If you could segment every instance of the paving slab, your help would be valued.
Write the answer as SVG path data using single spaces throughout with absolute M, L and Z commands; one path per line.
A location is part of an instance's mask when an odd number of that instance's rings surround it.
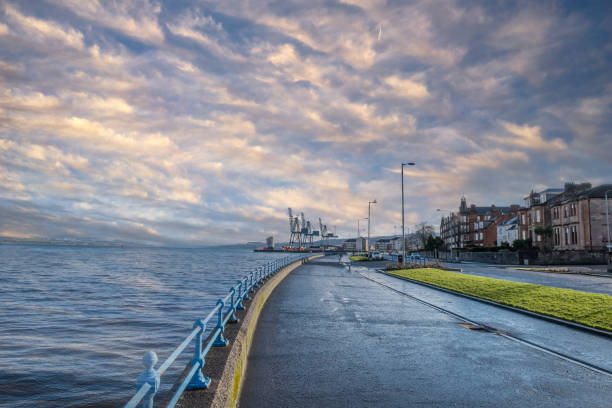
M 248 360 L 247 371 L 240 401 L 241 407 L 406 407 L 413 406 L 436 407 L 610 407 L 612 399 L 612 377 L 563 360 L 490 332 L 468 329 L 460 325 L 461 321 L 370 280 L 360 268 L 348 269 L 340 265 L 336 257 L 302 266 L 285 279 L 268 299 L 258 323 Z M 612 356 L 612 343 L 603 338 L 601 343 L 592 343 L 589 347 L 608 347 Z M 487 313 L 477 301 L 473 306 L 480 318 Z M 492 307 L 488 321 L 494 320 L 496 312 Z M 516 319 L 529 318 L 516 313 Z M 507 326 L 512 317 L 504 316 Z M 567 332 L 554 331 L 556 337 Z M 463 308 L 471 309 L 469 305 L 461 302 Z M 402 281 L 400 286 L 410 285 Z

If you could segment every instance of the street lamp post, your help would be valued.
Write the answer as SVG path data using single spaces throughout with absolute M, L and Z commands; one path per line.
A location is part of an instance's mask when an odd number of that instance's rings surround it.
M 405 165 L 413 166 L 416 164 L 413 162 L 406 163 L 401 163 L 401 192 L 402 198 L 401 196 L 402 208 L 402 263 L 404 263 L 406 258 L 405 243 L 405 226 L 404 203 L 404 173 L 403 173 Z
M 610 234 L 610 229 L 608 203 L 608 192 L 612 192 L 612 189 L 609 189 L 605 191 L 605 199 L 606 213 L 607 235 L 608 243 L 607 247 L 608 263 L 608 272 L 612 271 L 612 265 L 610 262 L 610 253 L 612 250 Z
M 358 231 L 356 242 L 356 246 L 357 246 L 357 240 L 359 240 L 360 236 L 360 221 L 363 220 L 369 220 L 369 218 L 361 218 L 357 220 L 357 227 L 358 225 L 357 233 Z M 356 251 L 357 251 L 357 247 L 356 247 Z
M 367 250 L 369 254 L 370 248 L 370 221 L 371 217 L 370 213 L 371 209 L 371 204 L 376 204 L 377 202 L 375 198 L 373 201 L 369 201 L 368 204 L 368 231 Z

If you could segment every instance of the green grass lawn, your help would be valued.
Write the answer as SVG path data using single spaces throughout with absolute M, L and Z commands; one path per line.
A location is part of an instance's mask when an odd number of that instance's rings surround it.
M 366 256 L 360 255 L 352 255 L 354 256 L 350 256 L 350 260 L 355 261 L 367 261 L 370 259 Z
M 488 300 L 586 325 L 597 328 L 612 331 L 612 296 L 604 294 L 599 294 L 512 281 L 482 277 L 430 268 L 389 271 L 387 273 L 397 275 Z

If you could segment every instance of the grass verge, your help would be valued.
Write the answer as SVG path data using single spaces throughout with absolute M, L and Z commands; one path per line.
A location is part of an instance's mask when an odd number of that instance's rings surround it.
M 608 295 L 545 286 L 470 275 L 430 268 L 404 270 L 388 271 L 388 273 L 415 280 L 492 301 L 578 323 L 600 329 L 612 331 L 612 296 Z
M 354 256 L 350 256 L 350 260 L 355 261 L 367 261 L 371 260 L 366 256 L 358 255 L 352 255 Z

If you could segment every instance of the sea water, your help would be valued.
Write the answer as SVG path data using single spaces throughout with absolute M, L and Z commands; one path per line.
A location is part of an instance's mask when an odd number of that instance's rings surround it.
M 279 253 L 257 253 L 245 247 L 221 247 L 197 249 L 0 245 L 0 407 L 114 407 L 124 405 L 136 390 L 136 380 L 142 369 L 141 357 L 149 350 L 156 351 L 161 364 L 189 333 L 195 320 L 203 318 L 236 281 L 257 267 L 284 255 Z M 167 393 L 194 352 L 191 345 L 163 376 L 160 394 Z

